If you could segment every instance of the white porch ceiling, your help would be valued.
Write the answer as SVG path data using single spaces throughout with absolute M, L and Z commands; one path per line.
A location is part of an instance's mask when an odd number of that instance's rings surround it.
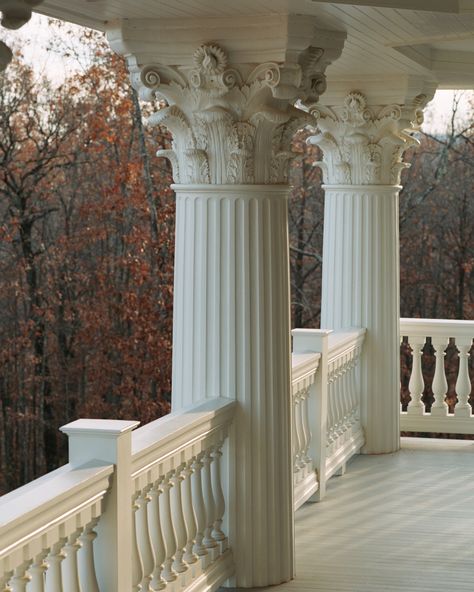
M 346 31 L 348 35 L 342 57 L 327 70 L 329 81 L 345 80 L 363 77 L 391 77 L 400 74 L 425 75 L 433 73 L 442 88 L 474 88 L 474 0 L 371 0 L 355 1 L 341 0 L 336 2 L 305 0 L 179 0 L 78 0 L 71 6 L 71 0 L 45 0 L 38 10 L 44 14 L 102 30 L 106 28 L 107 22 L 119 19 L 163 19 L 230 17 L 288 13 L 317 16 L 320 21 L 320 28 Z

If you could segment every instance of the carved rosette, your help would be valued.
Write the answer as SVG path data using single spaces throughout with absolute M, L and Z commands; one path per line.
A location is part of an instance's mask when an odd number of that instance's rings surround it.
M 147 120 L 151 125 L 164 124 L 173 134 L 172 150 L 159 151 L 158 156 L 166 157 L 172 162 L 175 182 L 185 184 L 278 184 L 287 182 L 288 164 L 293 155 L 290 151 L 292 134 L 302 126 L 312 123 L 313 119 L 307 112 L 294 106 L 297 101 L 317 102 L 326 85 L 324 71 L 331 60 L 323 49 L 310 47 L 300 55 L 298 63 L 267 63 L 256 66 L 248 64 L 230 65 L 226 53 L 215 44 L 200 46 L 193 55 L 193 67 L 154 65 L 141 66 L 129 59 L 132 82 L 142 99 L 151 101 L 165 98 L 169 106 L 158 110 Z
M 410 166 L 402 161 L 405 150 L 419 143 L 412 135 L 420 126 L 423 121 L 423 108 L 427 101 L 426 95 L 418 95 L 410 104 L 369 107 L 365 96 L 358 92 L 351 92 L 345 99 L 341 106 L 328 108 L 318 105 L 310 110 L 316 121 L 318 134 L 308 138 L 308 142 L 319 146 L 323 152 L 323 161 L 317 164 L 322 168 L 325 182 L 329 185 L 398 185 L 400 181 L 401 171 Z

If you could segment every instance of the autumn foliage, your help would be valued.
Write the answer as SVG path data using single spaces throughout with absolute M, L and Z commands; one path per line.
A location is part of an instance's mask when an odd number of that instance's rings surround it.
M 0 86 L 0 493 L 17 487 L 66 461 L 66 444 L 57 427 L 80 417 L 152 420 L 168 412 L 170 397 L 174 220 L 174 205 L 169 164 L 154 156 L 158 148 L 167 148 L 170 140 L 165 130 L 145 126 L 146 108 L 132 91 L 123 61 L 111 53 L 100 35 L 85 31 L 83 40 L 92 57 L 80 74 L 72 74 L 58 88 L 25 66 L 20 55 L 6 71 Z M 422 148 L 411 155 L 412 163 L 401 198 L 401 273 L 402 315 L 450 318 L 473 318 L 474 213 L 471 193 L 474 179 L 472 130 L 444 138 L 421 137 Z M 296 157 L 290 176 L 294 188 L 290 202 L 290 253 L 292 280 L 292 307 L 294 326 L 319 327 L 324 203 L 318 150 L 304 141 L 315 130 L 301 130 L 292 144 Z
M 4 74 L 0 89 L 0 343 L 0 491 L 11 489 L 57 466 L 65 457 L 65 444 L 57 427 L 79 417 L 123 418 L 150 421 L 169 411 L 170 387 L 172 303 L 173 211 L 170 171 L 164 161 L 152 158 L 158 147 L 170 141 L 161 129 L 144 129 L 137 97 L 132 92 L 122 60 L 110 53 L 98 37 L 94 37 L 95 59 L 84 73 L 66 80 L 60 88 L 52 88 L 45 79 L 36 80 L 32 72 L 18 60 Z

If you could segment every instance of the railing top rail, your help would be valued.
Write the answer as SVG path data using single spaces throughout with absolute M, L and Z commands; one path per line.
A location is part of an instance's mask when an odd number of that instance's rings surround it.
M 58 521 L 63 522 L 69 514 L 74 515 L 78 508 L 92 503 L 97 498 L 102 498 L 109 486 L 109 477 L 113 472 L 114 466 L 97 461 L 78 467 L 73 467 L 68 464 L 1 497 L 0 498 L 0 558 L 9 551 L 10 547 L 21 543 L 22 539 L 31 537 Z
M 201 440 L 207 435 L 231 423 L 234 414 L 235 400 L 223 398 L 215 398 L 160 418 L 132 432 L 132 450 L 133 474 L 142 470 L 150 464 L 156 464 L 193 442 Z
M 366 332 L 366 328 L 350 328 L 346 329 L 335 331 L 330 334 L 328 340 L 328 351 L 329 363 L 340 357 L 349 353 L 356 348 L 361 346 L 364 340 Z
M 308 375 L 316 372 L 319 366 L 321 357 L 321 353 L 306 353 L 304 354 L 292 354 L 292 382 L 295 383 Z
M 462 320 L 430 319 L 412 318 L 400 318 L 400 332 L 401 336 L 436 337 L 446 337 L 452 338 L 461 337 L 474 338 L 474 321 Z

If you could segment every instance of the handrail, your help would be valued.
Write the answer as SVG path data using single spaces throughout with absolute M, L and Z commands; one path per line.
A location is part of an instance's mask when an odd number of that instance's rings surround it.
M 92 548 L 92 540 L 96 536 L 94 530 L 103 510 L 102 503 L 109 488 L 113 465 L 99 462 L 91 462 L 77 468 L 68 464 L 0 498 L 0 589 L 4 589 L 8 581 L 19 582 L 24 578 L 39 578 L 44 573 L 51 579 L 60 577 L 58 570 L 62 561 L 66 559 L 66 565 L 72 577 L 79 579 L 79 568 L 82 563 L 90 581 L 95 581 L 95 572 Z M 69 550 L 68 557 L 63 553 L 66 546 Z

